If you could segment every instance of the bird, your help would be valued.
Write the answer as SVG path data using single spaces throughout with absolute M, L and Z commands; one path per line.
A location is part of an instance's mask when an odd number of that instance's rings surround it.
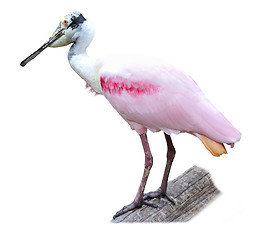
M 114 215 L 114 219 L 128 212 L 146 205 L 152 207 L 158 207 L 149 199 L 158 198 L 166 198 L 171 204 L 175 204 L 174 199 L 167 194 L 167 187 L 169 174 L 176 152 L 172 141 L 171 134 L 188 133 L 198 138 L 212 155 L 217 157 L 227 153 L 224 143 L 234 148 L 234 144 L 240 140 L 241 134 L 229 121 L 210 101 L 192 78 L 181 70 L 160 59 L 143 56 L 109 56 L 95 60 L 88 56 L 86 50 L 94 38 L 95 31 L 94 24 L 77 11 L 73 11 L 68 14 L 60 21 L 58 26 L 46 43 L 19 64 L 23 67 L 48 47 L 56 48 L 72 44 L 68 53 L 68 61 L 73 70 L 86 82 L 86 86 L 93 92 L 99 95 L 103 95 L 120 115 L 140 137 L 145 157 L 144 164 L 144 172 L 136 195 L 132 203 L 125 206 Z M 148 177 L 153 164 L 153 158 L 147 138 L 147 131 L 156 132 L 162 131 L 166 140 L 167 150 L 167 160 L 161 184 L 157 190 L 148 193 L 144 193 Z

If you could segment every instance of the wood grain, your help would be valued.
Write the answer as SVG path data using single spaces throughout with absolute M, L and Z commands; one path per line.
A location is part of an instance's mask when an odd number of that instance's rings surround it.
M 185 222 L 189 220 L 199 212 L 221 192 L 216 188 L 208 171 L 196 166 L 194 166 L 173 180 L 168 183 L 168 194 L 175 200 L 176 204 L 174 205 L 164 199 L 153 199 L 149 201 L 157 204 L 159 208 L 154 208 L 146 206 L 124 214 L 111 221 L 113 223 L 154 222 Z

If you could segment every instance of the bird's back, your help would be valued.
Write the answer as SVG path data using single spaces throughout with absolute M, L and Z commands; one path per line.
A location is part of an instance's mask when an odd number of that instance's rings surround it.
M 198 136 L 203 135 L 218 142 L 223 143 L 232 144 L 239 140 L 241 135 L 237 129 L 214 107 L 191 77 L 169 65 L 155 59 L 145 58 L 137 58 L 133 59 L 125 58 L 109 58 L 104 61 L 103 66 L 100 71 L 100 83 L 103 93 L 112 105 L 129 124 L 135 130 L 140 133 L 145 132 L 147 128 L 152 131 L 158 131 L 162 130 L 168 134 L 173 133 L 187 132 Z

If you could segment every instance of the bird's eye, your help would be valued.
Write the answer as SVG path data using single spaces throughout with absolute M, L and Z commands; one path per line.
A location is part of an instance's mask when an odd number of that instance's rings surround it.
M 69 23 L 67 22 L 69 21 L 65 20 L 63 21 L 64 25 L 67 25 Z

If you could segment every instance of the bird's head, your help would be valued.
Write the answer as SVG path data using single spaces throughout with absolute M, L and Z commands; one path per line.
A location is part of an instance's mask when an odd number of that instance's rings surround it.
M 60 21 L 58 26 L 52 35 L 47 42 L 36 51 L 28 57 L 23 61 L 21 62 L 20 66 L 25 66 L 26 64 L 37 56 L 44 50 L 48 47 L 60 47 L 65 46 L 69 44 L 74 43 L 79 36 L 79 31 L 81 27 L 81 26 L 86 20 L 80 12 L 76 11 L 75 11 L 68 14 Z
M 63 20 L 61 20 L 58 26 L 50 38 L 48 42 L 50 43 L 49 46 L 52 47 L 58 47 L 65 46 L 74 42 L 78 37 L 78 31 L 81 26 L 82 23 L 86 20 L 80 12 L 74 11 L 76 12 L 72 12 L 65 16 Z

